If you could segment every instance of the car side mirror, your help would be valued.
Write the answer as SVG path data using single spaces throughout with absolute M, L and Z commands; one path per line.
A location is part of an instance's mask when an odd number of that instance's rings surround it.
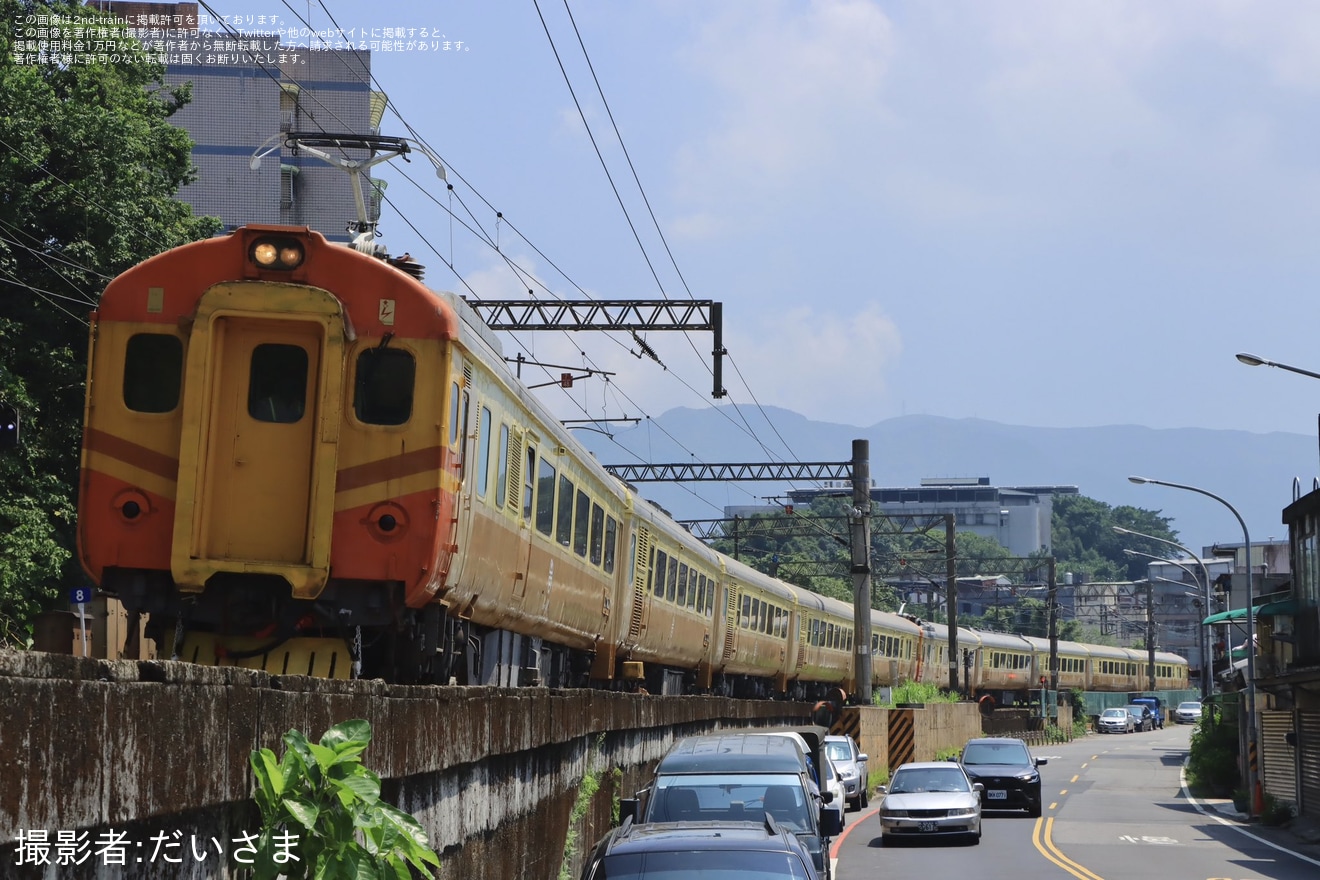
M 869 759 L 869 755 L 862 753 L 857 756 L 856 761 L 859 762 L 867 762 Z
M 640 821 L 640 800 L 636 798 L 620 798 L 620 825 L 630 817 L 635 822 Z
M 829 804 L 833 802 L 834 795 L 833 792 L 827 790 L 820 793 L 820 799 L 823 804 Z
M 875 790 L 878 795 L 885 795 L 887 792 L 887 786 L 882 784 L 877 786 Z
M 822 837 L 832 837 L 841 833 L 843 825 L 842 820 L 842 811 L 831 809 L 822 809 L 820 812 L 820 832 Z M 825 854 L 828 859 L 828 853 Z
M 977 783 L 973 783 L 972 788 L 973 792 L 979 794 L 985 791 L 985 785 L 979 782 L 975 782 Z
M 1048 758 L 1034 758 L 1034 763 L 1036 766 L 1040 766 L 1048 764 Z

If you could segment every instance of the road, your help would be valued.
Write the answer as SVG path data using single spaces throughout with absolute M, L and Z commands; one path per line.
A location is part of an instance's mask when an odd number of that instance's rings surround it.
M 983 818 L 983 841 L 974 846 L 952 841 L 916 841 L 902 847 L 881 847 L 876 797 L 868 810 L 847 814 L 845 833 L 837 841 L 834 880 L 872 880 L 879 876 L 942 878 L 964 876 L 985 880 L 1147 880 L 1311 880 L 1320 875 L 1320 862 L 1294 857 L 1201 812 L 1183 794 L 1180 775 L 1192 727 L 1173 725 L 1162 730 L 1126 735 L 1093 735 L 1075 742 L 1033 749 L 1036 756 L 1050 759 L 1041 769 L 1045 809 L 1038 821 L 1021 814 L 987 812 Z

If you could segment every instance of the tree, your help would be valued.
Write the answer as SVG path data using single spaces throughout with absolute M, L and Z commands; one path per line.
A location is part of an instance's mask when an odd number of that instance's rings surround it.
M 1175 541 L 1177 532 L 1171 528 L 1171 518 L 1161 516 L 1158 512 L 1127 506 L 1112 508 L 1107 504 L 1084 496 L 1056 496 L 1053 503 L 1052 541 L 1057 570 L 1084 573 L 1088 581 L 1133 581 L 1145 577 L 1148 560 L 1124 555 L 1124 548 L 1166 557 L 1171 550 L 1166 545 L 1114 532 L 1114 526 Z
M 0 398 L 22 412 L 22 446 L 0 454 L 0 640 L 22 640 L 34 613 L 57 604 L 63 588 L 86 583 L 75 555 L 75 517 L 89 313 L 105 283 L 117 274 L 158 252 L 218 232 L 218 221 L 192 216 L 190 206 L 175 199 L 178 188 L 192 178 L 190 138 L 166 119 L 188 100 L 188 90 L 163 86 L 163 66 L 126 55 L 116 62 L 26 56 L 15 42 L 14 23 L 37 22 L 39 15 L 89 19 L 98 13 L 79 3 L 0 0 L 0 95 L 5 109 L 0 119 L 0 281 L 8 289 L 0 299 Z M 113 37 L 124 47 L 131 42 L 122 30 Z

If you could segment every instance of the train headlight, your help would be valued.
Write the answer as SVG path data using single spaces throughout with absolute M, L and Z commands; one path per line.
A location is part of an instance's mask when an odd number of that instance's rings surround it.
M 258 239 L 251 247 L 250 255 L 253 262 L 262 269 L 291 270 L 302 264 L 305 256 L 301 243 L 290 239 L 267 239 Z

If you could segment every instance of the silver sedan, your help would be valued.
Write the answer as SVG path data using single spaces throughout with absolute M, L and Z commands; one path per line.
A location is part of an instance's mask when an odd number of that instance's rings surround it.
M 882 842 L 890 846 L 899 839 L 955 835 L 966 839 L 973 844 L 979 843 L 981 835 L 981 811 L 980 794 L 984 786 L 971 783 L 959 764 L 952 762 L 922 762 L 901 765 L 887 784 L 878 788 L 883 797 L 879 811 Z

